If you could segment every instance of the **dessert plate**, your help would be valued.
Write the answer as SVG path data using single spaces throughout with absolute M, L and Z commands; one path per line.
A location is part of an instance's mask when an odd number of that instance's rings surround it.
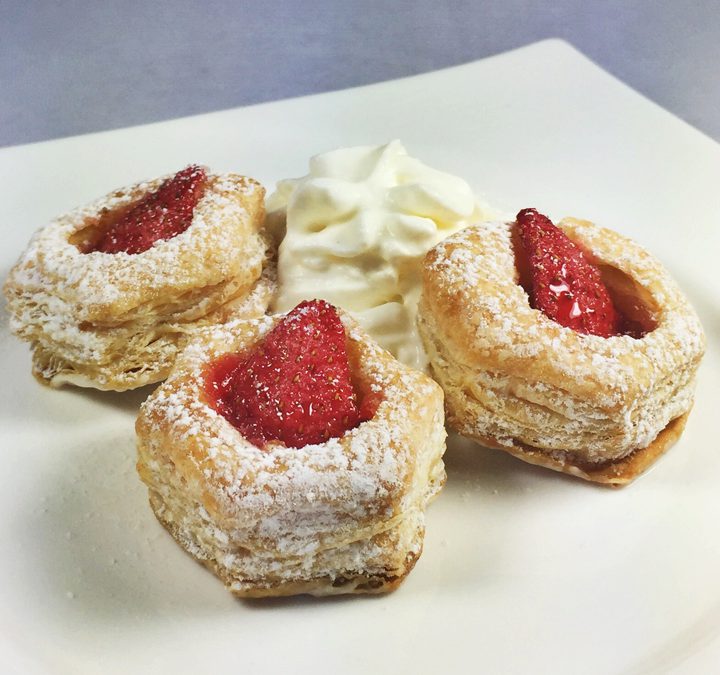
M 271 188 L 279 178 L 305 174 L 308 156 L 338 146 L 381 143 L 399 137 L 414 157 L 464 178 L 493 205 L 510 212 L 532 205 L 556 219 L 569 214 L 590 219 L 636 238 L 662 259 L 695 304 L 708 334 L 708 353 L 701 368 L 695 408 L 681 442 L 636 484 L 616 492 L 526 465 L 505 455 L 452 438 L 447 455 L 448 485 L 429 511 L 425 552 L 405 584 L 389 597 L 242 601 L 233 599 L 216 579 L 182 552 L 154 519 L 134 469 L 134 416 L 148 389 L 123 394 L 44 389 L 31 378 L 29 349 L 9 335 L 6 317 L 0 325 L 2 475 L 0 479 L 0 539 L 0 661 L 6 671 L 28 673 L 185 673 L 239 670 L 255 673 L 481 672 L 576 674 L 706 673 L 720 663 L 720 496 L 716 425 L 720 371 L 720 301 L 715 270 L 720 249 L 720 146 L 600 70 L 564 42 L 548 41 L 476 63 L 394 82 L 116 131 L 0 150 L 1 226 L 0 274 L 5 275 L 35 229 L 60 213 L 117 187 L 194 162 L 253 175 Z

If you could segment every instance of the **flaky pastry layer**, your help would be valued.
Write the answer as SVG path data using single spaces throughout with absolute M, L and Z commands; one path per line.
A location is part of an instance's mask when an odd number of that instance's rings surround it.
M 164 379 L 190 331 L 239 309 L 239 316 L 261 316 L 269 304 L 275 283 L 271 272 L 260 278 L 271 257 L 261 231 L 264 217 L 264 190 L 255 180 L 234 174 L 208 174 L 207 187 L 195 210 L 190 228 L 172 239 L 160 241 L 140 254 L 81 252 L 82 245 L 100 225 L 106 214 L 129 207 L 160 186 L 167 176 L 121 189 L 53 221 L 34 236 L 22 257 L 11 271 L 4 288 L 14 334 L 32 343 L 34 375 L 54 387 L 67 383 L 104 389 L 125 390 Z
M 248 442 L 207 400 L 204 388 L 205 366 L 224 353 L 241 352 L 257 342 L 278 320 L 278 316 L 249 321 L 237 321 L 201 331 L 180 357 L 169 379 L 143 404 L 137 423 L 139 475 L 148 486 L 151 505 L 159 520 L 186 550 L 216 573 L 236 595 L 247 597 L 308 593 L 316 595 L 383 592 L 396 587 L 413 566 L 422 549 L 425 507 L 445 481 L 443 461 L 445 438 L 442 391 L 430 378 L 397 362 L 345 317 L 349 355 L 359 393 L 382 392 L 383 398 L 374 417 L 340 437 L 321 444 L 292 449 L 273 441 L 262 450 Z
M 696 313 L 663 266 L 636 243 L 616 233 L 583 220 L 565 219 L 558 225 L 589 254 L 623 294 L 639 299 L 656 327 L 639 340 L 626 335 L 607 338 L 577 333 L 552 321 L 540 311 L 531 308 L 527 294 L 518 282 L 510 223 L 486 223 L 469 228 L 441 243 L 427 255 L 424 266 L 419 325 L 431 363 L 432 373 L 445 392 L 448 421 L 453 429 L 488 446 L 502 448 L 524 460 L 592 480 L 614 484 L 628 483 L 651 463 L 638 458 L 656 458 L 677 436 L 692 405 L 696 371 L 704 351 L 704 336 Z

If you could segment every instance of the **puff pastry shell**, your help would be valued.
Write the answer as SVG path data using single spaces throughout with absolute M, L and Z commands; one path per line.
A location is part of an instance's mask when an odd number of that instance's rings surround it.
M 530 306 L 527 294 L 519 284 L 512 244 L 512 223 L 489 223 L 473 226 L 445 240 L 426 256 L 418 325 L 430 358 L 432 373 L 445 392 L 448 421 L 453 429 L 488 446 L 503 449 L 526 461 L 601 483 L 620 485 L 630 482 L 679 437 L 692 404 L 696 371 L 704 351 L 704 334 L 694 310 L 661 264 L 637 244 L 618 234 L 588 222 L 567 218 L 558 225 L 589 254 L 620 303 L 640 303 L 656 327 L 639 340 L 626 335 L 607 338 L 581 334 L 561 326 Z
M 119 190 L 55 220 L 33 237 L 27 249 L 10 273 L 4 288 L 14 334 L 32 343 L 33 372 L 40 381 L 55 387 L 66 383 L 111 390 L 124 390 L 165 379 L 187 335 L 198 327 L 237 316 L 262 316 L 275 288 L 268 247 L 260 231 L 264 216 L 264 190 L 255 180 L 235 174 L 208 174 L 208 183 L 188 229 L 172 239 L 161 241 L 140 254 L 90 252 L 84 253 L 80 250 L 107 213 L 130 205 L 160 186 L 167 176 Z
M 257 342 L 277 322 L 277 316 L 235 322 L 202 331 L 180 357 L 170 377 L 143 405 L 137 422 L 139 475 L 149 488 L 149 501 L 156 515 L 181 546 L 218 575 L 235 595 L 246 597 L 276 596 L 306 593 L 317 595 L 382 592 L 394 589 L 411 570 L 422 550 L 425 507 L 446 479 L 442 459 L 445 437 L 442 391 L 430 378 L 397 362 L 345 317 L 349 358 L 359 391 L 381 391 L 384 397 L 374 417 L 339 438 L 295 449 L 273 441 L 261 449 L 251 444 L 206 401 L 203 372 L 207 364 L 224 353 L 242 351 Z

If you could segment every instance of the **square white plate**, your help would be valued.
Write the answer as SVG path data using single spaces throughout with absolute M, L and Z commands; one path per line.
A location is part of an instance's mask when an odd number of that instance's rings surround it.
M 429 512 L 425 553 L 399 591 L 383 598 L 299 599 L 244 602 L 233 599 L 215 578 L 186 555 L 154 520 L 134 468 L 134 415 L 149 389 L 120 395 L 43 388 L 31 378 L 28 347 L 9 336 L 6 318 L 0 325 L 1 428 L 0 525 L 0 664 L 17 672 L 118 673 L 276 672 L 315 673 L 457 672 L 582 674 L 709 673 L 720 663 L 720 462 L 714 422 L 718 415 L 720 307 L 718 290 L 720 147 L 600 70 L 564 42 L 548 41 L 466 66 L 379 85 L 0 151 L 1 274 L 5 275 L 33 231 L 55 215 L 124 184 L 196 162 L 252 174 L 271 189 L 277 179 L 304 174 L 310 155 L 341 145 L 376 144 L 400 137 L 414 157 L 463 177 L 493 204 L 511 211 L 532 205 L 558 218 L 572 213 L 635 237 L 662 258 L 696 305 L 707 330 L 709 349 L 701 371 L 696 405 L 682 440 L 651 472 L 627 489 L 611 491 L 531 467 L 502 454 L 457 441 L 447 453 L 448 485 Z

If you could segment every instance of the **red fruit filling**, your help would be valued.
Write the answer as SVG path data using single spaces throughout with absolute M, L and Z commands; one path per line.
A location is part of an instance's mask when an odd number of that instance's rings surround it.
M 192 165 L 182 170 L 166 181 L 155 191 L 149 194 L 105 227 L 96 241 L 84 249 L 85 253 L 96 251 L 107 253 L 116 253 L 123 252 L 131 254 L 141 253 L 152 247 L 157 241 L 170 239 L 185 231 L 192 222 L 194 210 L 204 193 L 208 177 L 202 167 Z
M 214 407 L 254 445 L 262 447 L 270 441 L 282 441 L 286 446 L 298 448 L 341 436 L 375 414 L 379 401 L 377 397 L 366 396 L 360 405 L 352 381 L 344 328 L 335 308 L 321 299 L 301 303 L 247 353 L 224 355 L 209 366 L 205 378 L 205 389 Z
M 532 209 L 523 209 L 517 215 L 517 230 L 521 259 L 517 262 L 521 277 L 525 276 L 531 306 L 561 325 L 581 333 L 608 337 L 625 333 L 632 334 L 629 323 L 616 308 L 597 267 L 588 261 L 582 250 L 545 216 Z

